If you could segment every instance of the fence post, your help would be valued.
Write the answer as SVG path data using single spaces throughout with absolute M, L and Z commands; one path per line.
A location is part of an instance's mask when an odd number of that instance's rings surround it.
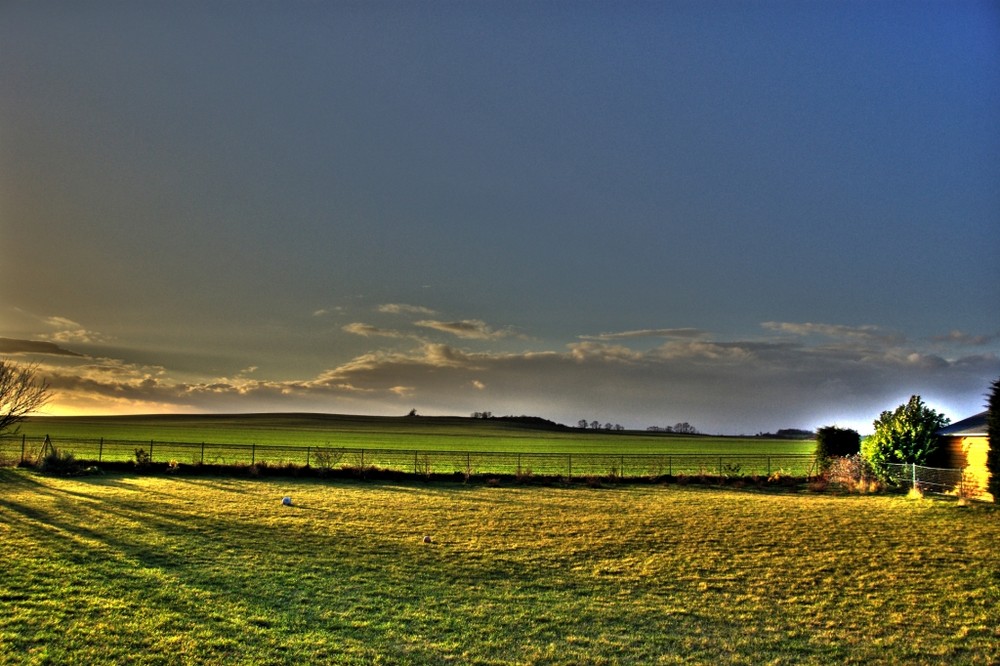
M 153 440 L 150 441 L 149 462 L 153 462 L 153 451 L 154 445 Z
M 916 487 L 916 466 L 915 464 L 911 464 L 912 485 L 911 487 L 915 489 Z
M 521 475 L 521 455 L 519 452 L 517 455 L 517 476 L 520 477 Z
M 365 465 L 364 463 L 364 459 L 365 451 L 363 447 L 360 452 L 360 465 L 361 471 L 363 474 Z
M 99 447 L 99 451 L 98 462 L 102 462 L 103 448 L 103 441 L 104 441 L 103 437 L 100 438 Z
M 570 453 L 568 456 L 568 478 L 572 478 L 572 456 Z
M 21 457 L 20 462 L 24 464 L 25 456 L 25 434 L 22 433 L 21 452 Z
M 621 457 L 620 468 L 620 478 L 624 478 L 625 476 L 625 472 L 624 453 Z
M 201 444 L 201 464 L 204 464 L 204 456 L 205 444 L 203 441 Z
M 252 443 L 252 450 L 251 465 L 255 465 L 255 443 Z

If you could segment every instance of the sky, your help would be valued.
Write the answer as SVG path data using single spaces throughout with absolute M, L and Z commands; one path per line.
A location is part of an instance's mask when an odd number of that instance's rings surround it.
M 53 389 L 45 414 L 312 412 L 368 414 L 531 414 L 571 425 L 584 418 L 638 429 L 687 422 L 703 432 L 733 435 L 835 425 L 870 433 L 872 420 L 916 394 L 954 421 L 981 411 L 1000 366 L 1000 7 L 996 2 L 721 0 L 714 2 L 389 1 L 384 2 L 15 1 L 0 7 L 0 356 L 33 365 Z

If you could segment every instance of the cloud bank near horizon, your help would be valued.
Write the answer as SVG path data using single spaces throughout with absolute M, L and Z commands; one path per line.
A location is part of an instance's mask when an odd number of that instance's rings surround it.
M 402 414 L 413 408 L 424 414 L 466 414 L 475 411 L 538 415 L 571 425 L 581 418 L 615 422 L 634 429 L 686 421 L 707 432 L 746 434 L 786 427 L 812 428 L 833 423 L 865 431 L 881 410 L 891 408 L 915 392 L 956 420 L 980 410 L 989 382 L 1000 374 L 1000 358 L 980 342 L 992 336 L 950 332 L 921 344 L 879 327 L 765 321 L 760 327 L 769 334 L 756 339 L 724 340 L 698 329 L 644 329 L 579 336 L 560 348 L 504 351 L 459 347 L 446 339 L 482 346 L 510 336 L 509 329 L 493 327 L 477 319 L 442 322 L 418 319 L 410 325 L 445 340 L 353 322 L 343 328 L 354 335 L 379 338 L 393 346 L 362 353 L 308 377 L 257 378 L 253 365 L 232 376 L 206 377 L 186 376 L 165 366 L 76 353 L 45 342 L 6 347 L 10 354 L 35 358 L 56 394 L 51 409 L 63 413 L 88 413 L 307 411 L 385 414 Z M 659 340 L 651 349 L 629 346 L 630 341 Z M 414 307 L 393 314 L 427 315 L 425 309 Z

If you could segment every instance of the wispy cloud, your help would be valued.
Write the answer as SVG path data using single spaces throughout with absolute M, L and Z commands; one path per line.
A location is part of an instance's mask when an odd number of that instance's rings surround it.
M 590 340 L 616 340 L 650 338 L 700 338 L 709 334 L 705 331 L 694 328 L 656 328 L 652 329 L 642 329 L 618 332 L 611 332 L 594 335 L 582 335 L 579 339 Z
M 396 314 L 406 314 L 429 315 L 438 314 L 434 310 L 427 307 L 394 303 L 379 305 L 376 309 L 379 313 Z
M 45 325 L 56 330 L 50 333 L 41 333 L 39 337 L 59 343 L 103 344 L 110 341 L 109 337 L 93 330 L 89 330 L 80 324 L 70 319 L 59 316 L 44 317 Z
M 760 325 L 766 329 L 798 336 L 821 336 L 834 339 L 863 340 L 887 344 L 898 344 L 905 342 L 905 336 L 897 332 L 887 330 L 874 325 L 852 326 L 817 323 L 765 322 Z
M 377 337 L 398 338 L 407 337 L 402 332 L 395 330 L 382 328 L 372 325 L 359 322 L 355 322 L 343 326 L 342 330 L 348 333 L 365 337 Z
M 994 342 L 1000 339 L 1000 333 L 995 333 L 987 335 L 974 335 L 958 330 L 953 330 L 946 334 L 932 337 L 932 341 L 939 343 L 948 343 L 963 346 L 983 346 Z
M 414 323 L 418 326 L 431 329 L 450 334 L 463 339 L 490 340 L 513 337 L 517 334 L 509 329 L 493 329 L 481 320 L 467 320 L 448 322 L 432 320 L 422 320 Z

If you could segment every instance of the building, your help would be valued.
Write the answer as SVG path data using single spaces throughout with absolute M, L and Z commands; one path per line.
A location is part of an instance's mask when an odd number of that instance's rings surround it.
M 936 434 L 942 439 L 942 448 L 947 452 L 948 466 L 963 471 L 963 482 L 972 486 L 971 494 L 988 501 L 994 500 L 988 489 L 989 471 L 987 467 L 987 454 L 990 445 L 987 428 L 988 411 L 962 420 L 938 430 Z

